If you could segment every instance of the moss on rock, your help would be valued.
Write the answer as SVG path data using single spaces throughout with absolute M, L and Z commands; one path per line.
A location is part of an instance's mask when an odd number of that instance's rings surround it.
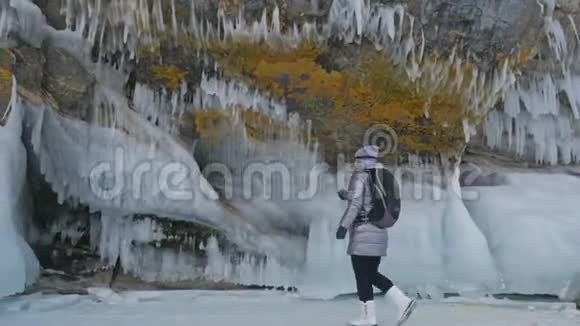
M 181 84 L 181 83 L 185 78 L 188 72 L 181 71 L 177 66 L 173 65 L 156 65 L 152 67 L 153 75 L 155 79 L 160 81 L 169 89 L 177 89 Z
M 5 125 L 8 118 L 10 108 L 9 107 L 10 100 L 11 96 L 13 77 L 12 71 L 15 60 L 14 56 L 10 49 L 2 49 L 0 52 L 0 127 Z

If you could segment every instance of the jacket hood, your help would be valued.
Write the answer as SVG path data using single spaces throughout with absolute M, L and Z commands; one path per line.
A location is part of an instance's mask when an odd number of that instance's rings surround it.
M 355 153 L 355 159 L 375 159 L 375 161 L 378 157 L 379 151 L 379 147 L 375 145 L 369 145 L 361 148 Z
M 378 160 L 378 154 L 379 150 L 378 146 L 371 145 L 369 146 L 365 146 L 359 149 L 355 154 L 355 169 L 359 169 L 362 170 L 374 168 L 376 167 Z

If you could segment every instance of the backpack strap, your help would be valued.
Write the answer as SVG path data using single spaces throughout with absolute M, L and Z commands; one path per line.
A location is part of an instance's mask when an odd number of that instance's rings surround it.
M 374 187 L 375 177 L 373 174 L 373 169 L 365 169 L 364 171 L 367 175 L 366 186 L 367 184 L 370 189 L 372 198 L 371 197 L 371 202 L 372 202 L 375 196 L 375 192 Z M 366 193 L 366 188 L 367 187 L 363 188 L 363 209 L 364 207 L 364 200 Z M 365 212 L 364 217 L 368 219 L 368 214 L 371 212 Z
M 361 223 L 365 223 L 369 222 L 368 217 L 369 212 L 366 212 L 364 209 L 366 193 L 366 187 L 367 185 L 371 186 L 369 183 L 370 177 L 372 174 L 369 169 L 366 169 L 362 171 L 368 175 L 367 178 L 366 183 L 363 188 L 363 192 L 362 194 L 363 198 L 361 210 L 359 213 L 359 215 L 355 218 L 355 222 Z
M 371 190 L 371 194 L 374 200 L 375 197 L 376 199 L 375 185 L 377 181 L 377 177 L 376 173 L 377 169 L 366 169 L 365 171 L 369 176 L 369 178 L 367 180 L 369 187 Z

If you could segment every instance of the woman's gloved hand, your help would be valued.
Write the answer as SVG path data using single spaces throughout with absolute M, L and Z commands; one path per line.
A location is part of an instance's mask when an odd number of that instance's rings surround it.
M 341 240 L 345 238 L 346 237 L 347 229 L 341 226 L 337 229 L 336 234 L 336 238 L 337 240 Z
M 340 198 L 342 200 L 350 200 L 350 195 L 348 191 L 343 189 L 338 192 L 339 199 Z

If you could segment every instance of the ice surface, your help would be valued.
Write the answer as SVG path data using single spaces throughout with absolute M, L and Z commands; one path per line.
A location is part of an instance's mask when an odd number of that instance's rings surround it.
M 89 296 L 39 296 L 5 299 L 0 302 L 0 324 L 15 326 L 28 326 L 46 324 L 99 326 L 105 324 L 124 326 L 135 325 L 150 326 L 162 324 L 180 325 L 220 325 L 257 326 L 274 324 L 284 326 L 297 325 L 342 325 L 356 314 L 358 307 L 355 298 L 330 301 L 304 300 L 292 294 L 268 292 L 228 291 L 224 292 L 184 291 L 157 292 L 153 291 L 115 293 L 105 289 L 91 289 Z M 406 325 L 463 326 L 481 326 L 500 325 L 523 326 L 535 325 L 576 326 L 580 321 L 580 316 L 571 304 L 559 305 L 555 310 L 553 304 L 534 302 L 515 302 L 504 300 L 484 300 L 470 301 L 455 299 L 441 302 L 421 301 Z M 379 322 L 386 325 L 395 324 L 393 306 L 382 299 L 377 299 L 377 311 Z
M 26 174 L 27 158 L 26 151 L 20 137 L 22 129 L 23 113 L 17 105 L 13 105 L 12 109 L 5 126 L 0 127 L 0 177 L 2 181 L 0 185 L 0 254 L 2 258 L 0 265 L 0 297 L 20 292 L 37 279 L 39 268 L 38 261 L 29 246 L 24 240 L 19 226 L 29 220 L 30 209 L 25 185 L 26 181 Z M 16 100 L 16 81 L 14 81 L 12 96 L 12 101 Z

